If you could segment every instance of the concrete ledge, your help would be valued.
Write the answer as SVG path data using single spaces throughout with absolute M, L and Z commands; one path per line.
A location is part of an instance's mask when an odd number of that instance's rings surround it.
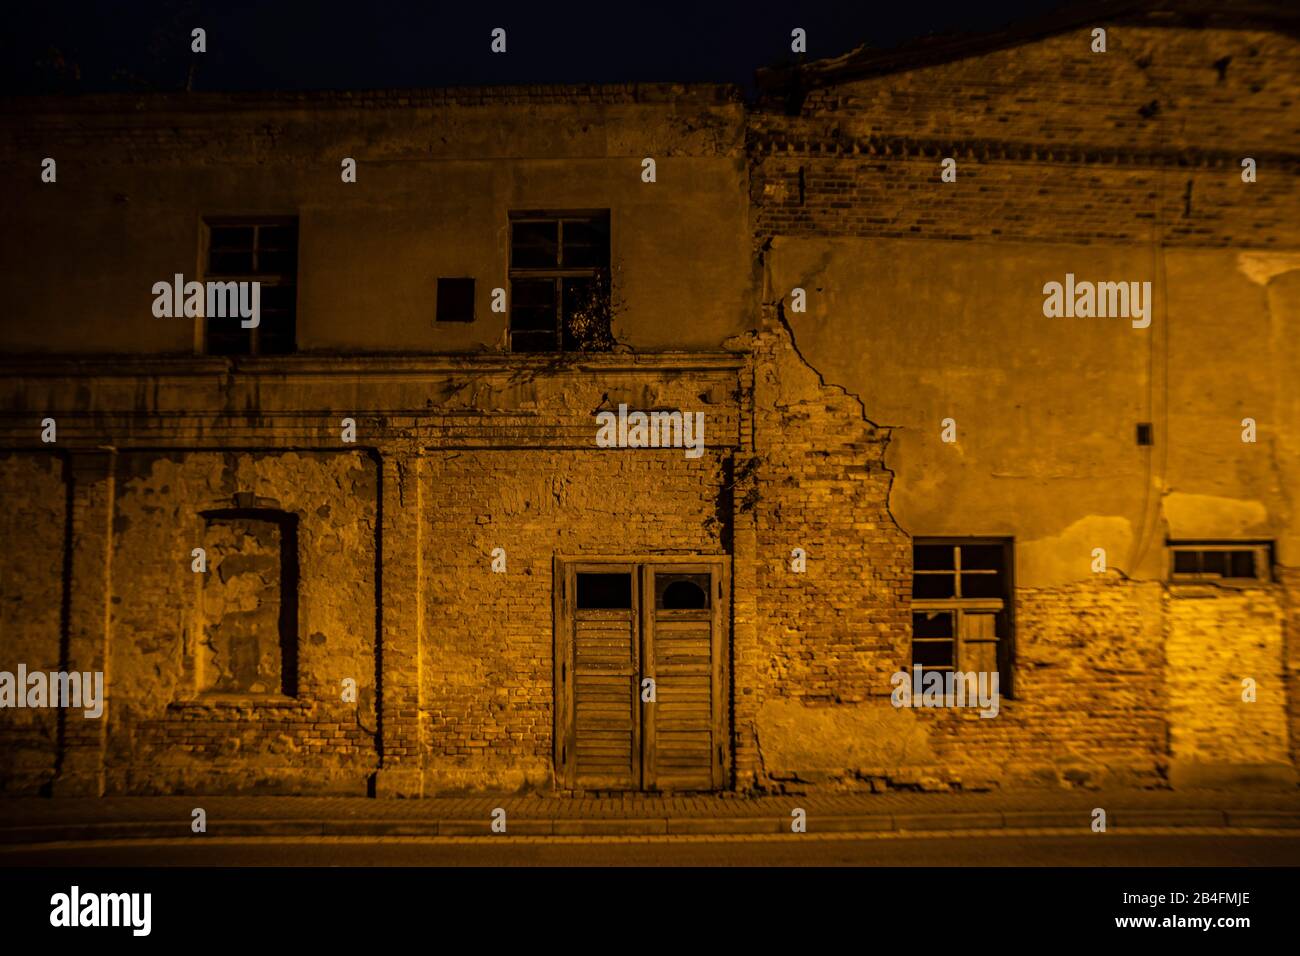
M 458 820 L 440 821 L 432 826 L 438 836 L 478 836 L 493 837 L 531 835 L 551 835 L 553 831 L 553 821 L 546 819 L 506 819 L 507 829 L 505 833 L 497 833 L 492 831 L 492 820 Z
M 557 819 L 553 821 L 552 834 L 557 835 L 641 835 L 668 834 L 668 821 L 664 819 L 643 818 L 645 819 Z
M 1228 827 L 1259 828 L 1300 828 L 1300 813 L 1292 813 L 1269 811 L 1241 810 L 1226 812 Z
M 316 836 L 323 834 L 325 822 L 317 820 L 289 820 L 209 820 L 206 834 L 191 833 L 186 825 L 184 834 L 198 839 L 215 836 L 227 837 L 232 836 Z
M 887 831 L 896 829 L 894 819 L 889 814 L 878 814 L 861 816 L 808 816 L 808 833 L 836 832 L 864 832 Z M 789 833 L 789 821 L 784 821 L 784 831 Z
M 1248 788 L 1271 789 L 1295 789 L 1297 782 L 1296 768 L 1286 764 L 1240 764 L 1210 763 L 1174 760 L 1170 763 L 1168 780 L 1174 789 L 1237 789 Z
M 435 820 L 423 823 L 413 822 L 385 821 L 381 822 L 363 820 L 348 820 L 344 821 L 327 821 L 322 824 L 322 836 L 388 836 L 429 837 L 438 835 L 440 825 Z M 377 826 L 382 827 L 383 833 L 377 832 Z
M 667 830 L 669 834 L 693 834 L 697 835 L 724 834 L 780 833 L 788 829 L 790 820 L 778 817 L 667 819 Z
M 1121 829 L 1131 827 L 1223 827 L 1228 825 L 1227 817 L 1224 811 L 1214 810 L 1189 810 L 1179 809 L 1157 810 L 1131 810 L 1117 809 L 1107 815 L 1107 827 L 1117 827 Z
M 993 829 L 1000 829 L 1004 827 L 1002 812 L 960 812 L 945 814 L 894 814 L 894 829 L 901 830 Z
M 1062 828 L 1081 827 L 1091 829 L 1091 811 L 1083 808 L 1073 811 L 1007 811 L 1002 814 L 1005 828 L 1013 829 Z

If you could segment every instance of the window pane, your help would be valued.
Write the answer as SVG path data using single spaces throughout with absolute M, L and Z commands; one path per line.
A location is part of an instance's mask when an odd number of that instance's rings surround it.
M 565 220 L 563 224 L 563 244 L 562 263 L 565 268 L 603 267 L 609 264 L 609 228 L 607 219 L 602 218 L 593 220 Z
M 553 338 L 557 330 L 556 307 L 556 282 L 550 279 L 512 280 L 511 287 L 511 317 L 510 324 L 512 331 L 549 331 Z
M 913 612 L 913 638 L 952 638 L 954 634 L 954 614 L 950 612 Z
M 263 354 L 288 354 L 294 351 L 296 341 L 293 312 L 274 312 L 263 316 L 259 329 L 259 352 Z
M 258 274 L 290 276 L 296 274 L 296 250 L 286 251 L 259 251 L 257 259 Z
M 1003 596 L 1001 576 L 993 574 L 963 574 L 961 582 L 962 596 L 968 598 L 997 598 Z
M 1004 568 L 1005 549 L 1002 545 L 991 544 L 989 545 L 961 545 L 961 561 L 963 569 L 996 570 L 1001 572 Z
M 1230 576 L 1236 578 L 1254 578 L 1258 576 L 1256 568 L 1255 555 L 1254 551 L 1234 551 L 1229 553 L 1230 557 Z
M 558 222 L 553 220 L 542 222 L 513 222 L 511 232 L 511 268 L 554 268 L 559 265 L 558 252 Z
M 914 642 L 912 649 L 912 661 L 914 665 L 919 665 L 924 668 L 950 668 L 954 666 L 954 643 L 945 641 L 938 642 Z
M 610 349 L 615 345 L 610 325 L 609 291 L 607 283 L 603 283 L 594 278 L 567 278 L 562 280 L 563 345 L 565 350 L 601 351 Z
M 246 251 L 253 249 L 254 239 L 254 230 L 252 226 L 213 226 L 210 231 L 210 248 L 215 251 Z
M 249 331 L 240 327 L 240 320 L 236 318 L 207 318 L 207 353 L 215 355 L 232 355 L 249 354 L 251 350 L 251 338 Z
M 252 275 L 254 270 L 252 252 L 220 252 L 213 250 L 210 256 L 208 275 Z
M 1201 563 L 1202 573 L 1226 576 L 1228 567 L 1228 556 L 1226 552 L 1218 551 L 1206 551 L 1201 553 Z
M 557 333 L 552 332 L 512 332 L 510 339 L 512 352 L 526 353 L 533 352 L 551 352 L 558 351 Z
M 656 600 L 657 609 L 674 610 L 707 609 L 709 605 L 710 574 L 693 574 L 669 575 L 655 574 Z
M 1174 551 L 1174 572 L 1180 574 L 1194 574 L 1200 571 L 1199 552 L 1184 550 Z
M 264 226 L 259 229 L 258 246 L 260 250 L 292 250 L 297 248 L 297 226 L 287 224 L 275 226 Z
M 919 599 L 935 599 L 950 598 L 955 596 L 955 575 L 943 574 L 913 574 L 913 597 Z
M 576 597 L 578 609 L 631 609 L 631 574 L 626 572 L 619 573 L 577 573 L 577 593 Z
M 946 544 L 942 545 L 914 545 L 914 569 L 919 570 L 950 570 L 954 568 L 954 546 Z

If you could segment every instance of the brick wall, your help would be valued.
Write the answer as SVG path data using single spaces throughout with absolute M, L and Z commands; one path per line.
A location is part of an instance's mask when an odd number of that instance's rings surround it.
M 825 723 L 828 709 L 863 702 L 885 689 L 908 640 L 907 598 L 911 567 L 910 544 L 887 510 L 890 475 L 882 465 L 888 433 L 865 419 L 861 405 L 841 389 L 825 386 L 797 354 L 785 328 L 775 326 L 753 337 L 753 442 L 751 455 L 738 463 L 735 682 L 738 780 L 742 786 L 834 766 L 857 746 L 841 726 Z M 793 571 L 792 549 L 806 553 L 806 571 Z
M 1294 210 L 1300 206 L 1300 161 L 1293 148 L 1300 135 L 1300 119 L 1290 104 L 1298 81 L 1299 43 L 1281 35 L 1243 31 L 1118 28 L 1110 30 L 1108 54 L 1090 53 L 1090 29 L 944 64 L 817 88 L 805 97 L 797 117 L 764 110 L 750 114 L 751 188 L 758 234 L 1023 239 L 1043 242 L 1161 241 L 1173 245 L 1230 245 L 1244 248 L 1295 245 L 1300 233 Z M 1258 182 L 1242 184 L 1240 160 L 1248 155 L 1258 161 Z M 940 181 L 940 160 L 957 159 L 957 182 Z M 1216 63 L 1229 59 L 1221 78 Z
M 1283 611 L 1276 588 L 1237 589 L 1179 586 L 1171 587 L 1168 603 L 1167 683 L 1170 726 L 1170 757 L 1180 765 L 1214 764 L 1277 765 L 1290 762 L 1284 658 Z M 1243 700 L 1243 679 L 1254 681 L 1254 702 Z
M 302 787 L 363 793 L 376 762 L 375 677 L 375 570 L 376 466 L 365 453 L 186 453 L 163 455 L 140 453 L 119 455 L 113 550 L 114 567 L 111 636 L 113 701 L 107 758 L 108 790 L 120 792 L 204 789 L 293 791 Z M 204 532 L 201 510 L 232 507 L 239 501 L 297 516 L 300 569 L 297 601 L 298 697 L 199 694 L 204 677 L 196 673 L 196 659 L 213 654 L 211 628 L 218 620 L 247 619 L 257 613 L 258 595 L 245 588 L 214 604 L 211 588 L 191 570 L 191 549 Z M 207 576 L 237 580 L 213 552 Z M 343 678 L 356 680 L 357 703 L 342 701 Z
M 812 784 L 929 786 L 1151 784 L 1163 776 L 1166 733 L 1163 586 L 1110 579 L 1051 589 L 1018 589 L 1016 597 L 1014 698 L 1003 697 L 997 718 L 982 718 L 974 710 L 932 709 L 896 710 L 889 701 L 892 673 L 910 668 L 911 541 L 887 510 L 892 476 L 881 464 L 889 431 L 870 424 L 857 400 L 822 382 L 799 358 L 784 330 L 772 330 L 754 339 L 754 458 L 738 462 L 737 529 L 753 526 L 754 601 L 750 606 L 737 594 L 735 701 L 739 782 L 777 788 Z M 807 551 L 807 572 L 791 571 L 791 548 Z M 746 550 L 738 533 L 736 580 L 743 581 Z
M 715 450 L 690 460 L 678 449 L 608 449 L 593 451 L 559 450 L 447 451 L 426 458 L 425 515 L 429 530 L 425 544 L 426 622 L 422 659 L 422 701 L 429 789 L 549 787 L 552 781 L 553 711 L 553 560 L 556 555 L 726 554 L 726 482 L 730 453 Z M 492 550 L 505 549 L 507 572 L 492 572 Z
M 66 504 L 63 459 L 55 454 L 10 453 L 0 457 L 0 549 L 0 669 L 16 675 L 19 664 L 25 664 L 29 672 L 62 670 L 60 637 L 63 625 Z M 58 712 L 50 709 L 0 708 L 0 791 L 32 792 L 49 783 L 54 774 L 58 740 Z
M 1017 589 L 1015 613 L 1014 697 L 1003 697 L 997 717 L 983 718 L 973 711 L 920 710 L 921 718 L 928 723 L 935 754 L 952 777 L 966 785 L 983 778 L 1013 785 L 1150 785 L 1162 777 L 1166 733 L 1165 660 L 1161 584 L 1132 582 L 1113 575 L 1057 588 Z

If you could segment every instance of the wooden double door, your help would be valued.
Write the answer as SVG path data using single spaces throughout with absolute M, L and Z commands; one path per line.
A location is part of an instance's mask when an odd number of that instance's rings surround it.
M 725 559 L 619 560 L 556 559 L 556 776 L 565 789 L 672 791 L 721 789 L 730 766 L 726 719 L 727 656 L 725 640 L 729 583 Z

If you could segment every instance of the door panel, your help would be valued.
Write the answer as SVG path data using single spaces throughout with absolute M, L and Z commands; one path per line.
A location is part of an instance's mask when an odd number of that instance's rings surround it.
M 609 790 L 710 790 L 722 786 L 724 778 L 724 686 L 722 585 L 726 575 L 721 563 L 604 564 L 586 561 L 557 564 L 557 627 L 557 768 L 564 785 L 572 789 Z M 643 680 L 654 680 L 654 701 L 642 701 Z
M 572 732 L 574 786 L 593 789 L 634 789 L 640 786 L 637 677 L 638 668 L 637 623 L 634 610 L 575 608 L 573 617 L 572 664 L 573 673 Z
M 644 780 L 647 787 L 662 790 L 708 790 L 720 785 L 720 762 L 717 752 L 716 660 L 718 628 L 715 616 L 721 581 L 707 566 L 668 565 L 646 567 L 643 593 L 654 596 L 653 606 L 645 608 L 644 670 L 656 680 L 656 702 L 642 705 L 646 742 Z

